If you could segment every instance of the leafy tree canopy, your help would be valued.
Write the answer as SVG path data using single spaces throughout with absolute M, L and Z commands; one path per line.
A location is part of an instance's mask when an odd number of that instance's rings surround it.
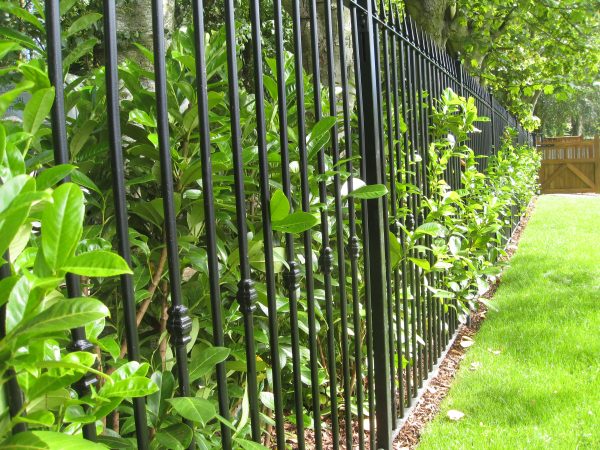
M 426 0 L 407 0 L 407 9 L 426 30 L 430 31 L 440 44 L 456 55 L 461 57 L 469 68 L 494 90 L 499 97 L 516 113 L 523 117 L 531 114 L 540 96 L 544 94 L 560 101 L 568 100 L 583 86 L 590 86 L 598 76 L 600 65 L 600 13 L 597 0 Z

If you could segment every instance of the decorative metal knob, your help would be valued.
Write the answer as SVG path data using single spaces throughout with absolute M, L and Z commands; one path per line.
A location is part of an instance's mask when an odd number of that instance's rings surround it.
M 187 307 L 183 305 L 177 305 L 175 306 L 171 306 L 168 311 L 168 317 L 166 326 L 171 338 L 171 343 L 176 346 L 182 346 L 191 341 L 190 334 L 192 327 L 192 321 L 189 316 Z
M 238 284 L 237 300 L 240 306 L 240 310 L 244 313 L 253 312 L 255 308 L 255 303 L 258 297 L 254 284 L 251 279 L 244 279 L 246 280 L 241 280 Z
M 322 273 L 327 274 L 331 273 L 333 266 L 333 261 L 334 259 L 333 254 L 333 250 L 329 247 L 324 247 L 321 252 L 319 259 L 319 263 L 320 269 Z
M 351 259 L 355 260 L 359 258 L 360 254 L 360 241 L 358 237 L 354 235 L 350 238 L 349 245 L 349 252 Z
M 290 293 L 295 291 L 301 287 L 299 283 L 301 275 L 301 272 L 298 265 L 295 261 L 288 261 L 289 269 L 286 268 L 283 275 L 284 283 L 286 288 Z

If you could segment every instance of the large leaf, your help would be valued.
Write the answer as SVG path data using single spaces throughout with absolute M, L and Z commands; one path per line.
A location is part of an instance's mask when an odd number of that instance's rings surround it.
M 68 164 L 61 164 L 47 169 L 39 173 L 36 178 L 37 186 L 37 190 L 43 190 L 54 186 L 60 181 L 67 177 L 74 169 L 75 171 L 75 166 Z
M 29 431 L 15 434 L 0 444 L 0 447 L 5 450 L 79 450 L 83 449 L 88 450 L 105 450 L 109 448 L 102 444 L 93 442 L 86 440 L 79 436 L 70 435 L 63 433 L 44 431 Z
M 21 192 L 27 192 L 35 189 L 35 180 L 27 175 L 19 175 L 8 180 L 2 185 L 0 187 L 0 213 L 4 212 Z
M 361 199 L 365 200 L 374 199 L 382 197 L 388 193 L 388 190 L 386 186 L 382 184 L 374 184 L 372 185 L 366 185 L 352 191 L 347 195 L 357 199 Z
M 2 218 L 0 221 L 0 254 L 3 254 L 9 247 L 19 231 L 21 227 L 27 219 L 31 206 L 31 202 L 18 203 L 14 206 L 12 206 L 9 210 L 2 214 Z
M 429 222 L 420 226 L 416 229 L 414 233 L 415 237 L 419 235 L 429 235 L 434 237 L 443 236 L 446 234 L 447 230 L 442 224 L 435 222 Z
M 290 206 L 289 201 L 285 195 L 282 190 L 278 189 L 273 194 L 270 201 L 270 205 L 271 221 L 278 221 L 282 220 L 289 214 Z
M 45 260 L 50 268 L 56 270 L 63 266 L 65 262 L 71 258 L 82 234 L 82 224 L 84 213 L 84 201 L 82 192 L 76 184 L 66 183 L 57 188 L 53 194 L 54 203 L 45 208 L 42 219 L 42 249 Z
M 194 381 L 201 377 L 202 377 L 214 370 L 216 365 L 226 360 L 230 353 L 229 348 L 219 347 L 209 347 L 196 354 L 195 352 L 191 360 L 189 371 L 190 373 L 190 381 Z
M 390 232 L 389 233 L 390 260 L 392 270 L 396 268 L 402 259 L 403 255 L 402 248 L 399 241 L 397 237 L 394 233 Z
M 50 88 L 41 89 L 35 92 L 25 106 L 23 114 L 23 130 L 34 135 L 39 129 L 48 115 L 49 115 L 54 101 L 55 92 L 53 87 L 48 87 Z
M 213 403 L 205 399 L 194 397 L 179 397 L 166 400 L 172 405 L 174 410 L 184 418 L 194 422 L 198 422 L 202 425 L 204 425 L 216 416 L 216 411 Z
M 272 228 L 275 230 L 287 233 L 301 233 L 313 227 L 319 223 L 319 219 L 313 215 L 309 213 L 301 211 L 297 211 L 287 216 L 282 220 L 272 223 Z
M 110 315 L 108 308 L 101 301 L 88 297 L 80 297 L 76 298 L 63 299 L 38 314 L 30 320 L 20 325 L 15 331 L 18 336 L 33 336 L 68 330 L 86 325 L 86 324 Z
M 79 275 L 86 276 L 105 277 L 123 274 L 133 274 L 125 260 L 120 256 L 111 252 L 98 250 L 84 253 L 73 257 L 68 260 L 65 265 L 61 267 L 62 270 Z
M 319 122 L 316 123 L 307 138 L 307 150 L 310 158 L 311 158 L 328 143 L 331 135 L 330 130 L 336 123 L 336 117 L 327 116 L 322 118 Z
M 99 392 L 99 396 L 106 398 L 119 398 L 140 397 L 150 395 L 158 390 L 158 386 L 153 381 L 148 378 L 140 376 L 133 376 L 125 379 L 116 381 L 113 383 L 106 383 Z

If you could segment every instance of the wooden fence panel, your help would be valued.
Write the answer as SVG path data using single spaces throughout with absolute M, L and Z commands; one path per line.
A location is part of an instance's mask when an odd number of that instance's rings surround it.
M 540 181 L 542 193 L 600 193 L 600 140 L 597 135 L 594 139 L 585 139 L 580 136 L 566 136 L 555 138 L 546 138 L 542 140 L 539 146 L 542 156 L 542 163 L 540 171 Z

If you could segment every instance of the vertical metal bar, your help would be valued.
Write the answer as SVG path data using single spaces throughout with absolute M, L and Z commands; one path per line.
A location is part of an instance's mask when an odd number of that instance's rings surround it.
M 336 227 L 336 239 L 338 258 L 338 273 L 341 326 L 342 363 L 344 391 L 345 433 L 347 448 L 352 448 L 353 442 L 352 401 L 348 325 L 348 314 L 346 286 L 346 274 L 343 209 L 339 174 L 334 175 Z M 337 12 L 337 33 L 339 49 L 339 57 L 340 77 L 342 92 L 342 107 L 344 134 L 344 151 L 347 159 L 352 153 L 352 138 L 350 126 L 349 93 L 344 30 L 344 3 L 339 0 L 336 2 Z M 335 86 L 332 91 L 331 83 L 335 78 L 332 71 L 330 78 L 330 107 L 335 113 Z M 339 149 L 335 144 L 332 148 L 333 152 L 333 164 L 337 169 L 340 159 Z M 358 281 L 351 267 L 351 274 L 352 284 Z M 349 222 L 354 220 L 354 210 L 349 210 Z M 352 188 L 352 174 L 348 181 L 350 193 Z M 354 239 L 354 234 L 349 223 L 350 239 Z M 328 46 L 330 52 L 333 57 L 333 48 Z M 354 207 L 352 198 L 348 203 Z M 349 241 L 350 246 L 354 242 Z M 330 63 L 334 62 L 332 57 Z M 331 102 L 332 95 L 334 102 Z M 351 247 L 350 252 L 354 251 Z
M 48 72 L 51 85 L 55 88 L 55 97 L 51 112 L 52 136 L 54 151 L 54 159 L 56 164 L 65 164 L 69 162 L 69 154 L 67 140 L 66 121 L 64 103 L 64 85 L 62 59 L 60 15 L 59 0 L 45 0 L 45 15 L 47 47 Z M 71 343 L 69 347 L 69 351 L 92 351 L 93 345 L 87 340 L 84 327 L 71 329 Z M 76 392 L 81 397 L 88 393 L 91 386 L 98 381 L 96 376 L 88 373 L 83 378 L 73 385 Z M 67 293 L 69 298 L 81 297 L 80 278 L 73 274 L 66 274 Z M 95 423 L 83 424 L 83 435 L 86 439 L 94 441 L 96 437 Z M 69 181 L 67 177 L 63 182 Z
M 112 177 L 118 251 L 121 256 L 131 268 L 131 256 L 129 236 L 127 207 L 123 155 L 121 142 L 122 138 L 120 123 L 119 98 L 119 85 L 117 55 L 116 17 L 115 4 L 114 0 L 103 0 L 105 62 L 106 66 L 105 75 L 109 145 L 111 157 Z M 133 278 L 129 273 L 120 276 L 121 295 L 123 300 L 123 310 L 128 361 L 140 361 L 139 343 L 136 320 L 136 305 Z M 145 398 L 137 397 L 132 399 L 134 412 L 135 428 L 137 444 L 139 449 L 149 449 L 149 440 L 147 423 Z
M 409 45 L 409 57 L 408 64 L 410 84 L 411 112 L 412 142 L 411 151 L 413 170 L 413 183 L 419 192 L 413 195 L 413 213 L 416 226 L 422 225 L 421 199 L 422 186 L 421 169 L 420 164 L 422 160 L 418 160 L 416 156 L 422 152 L 420 141 L 419 112 L 418 77 L 416 58 L 416 50 Z M 422 318 L 423 314 L 422 301 L 422 270 L 415 265 L 414 270 L 414 291 L 416 311 L 415 310 L 416 334 L 423 340 L 423 335 Z M 416 378 L 418 387 L 422 387 L 422 382 L 424 378 L 423 369 L 423 364 L 424 354 L 422 345 L 417 340 L 416 355 Z M 407 15 L 408 32 L 408 36 L 412 44 L 416 46 L 415 25 L 413 19 Z M 414 249 L 412 257 L 418 258 L 420 254 Z
M 331 290 L 331 274 L 333 263 L 333 251 L 330 247 L 330 241 L 327 208 L 321 208 L 321 214 L 323 246 L 320 258 L 321 269 L 324 275 L 327 330 L 327 357 L 329 361 L 329 382 L 331 402 L 332 444 L 336 449 L 339 444 L 339 421 L 337 403 L 337 376 L 335 350 L 335 327 L 333 311 L 333 296 Z M 329 116 L 337 118 L 335 84 L 335 69 L 333 44 L 332 7 L 331 0 L 323 0 L 323 7 L 327 64 L 327 79 L 329 98 Z M 340 306 L 346 309 L 346 289 L 343 235 L 343 223 L 339 174 L 334 175 L 334 195 L 338 261 L 339 298 Z M 337 122 L 331 129 L 331 149 L 334 166 L 339 160 L 338 135 Z M 326 184 L 323 179 L 319 184 L 320 201 L 325 205 L 327 201 Z M 324 149 L 319 152 L 319 172 L 323 175 L 326 171 Z M 345 408 L 349 413 L 349 381 L 344 377 L 344 383 L 348 383 L 344 390 Z M 341 342 L 343 353 L 347 356 L 347 337 L 345 342 Z M 343 373 L 346 373 L 347 362 L 342 354 Z M 351 429 L 346 426 L 346 437 L 350 436 Z M 346 319 L 344 313 L 342 318 Z
M 324 286 L 327 329 L 327 352 L 331 409 L 332 445 L 337 448 L 339 441 L 339 431 L 337 397 L 337 384 L 335 354 L 335 334 L 333 316 L 333 307 L 331 273 L 333 262 L 333 251 L 330 246 L 328 219 L 328 212 L 325 206 L 320 207 L 322 248 L 319 257 L 319 266 L 322 273 Z M 319 50 L 316 0 L 310 0 L 310 18 L 311 46 L 313 81 L 313 88 L 315 115 L 316 123 L 322 119 L 321 103 L 321 86 L 320 79 L 321 73 L 319 57 Z M 327 201 L 326 181 L 322 178 L 319 182 L 319 197 L 321 205 L 326 205 Z M 326 171 L 324 148 L 321 148 L 318 153 L 318 174 L 323 175 Z M 326 39 L 331 39 L 331 24 L 326 27 Z M 325 8 L 325 17 L 331 22 L 330 8 Z M 337 140 L 337 136 L 332 133 L 333 142 Z M 330 66 L 328 73 L 332 70 Z
M 277 295 L 275 287 L 274 271 L 273 238 L 271 225 L 268 159 L 266 139 L 263 75 L 261 32 L 260 26 L 261 22 L 259 0 L 251 0 L 250 5 L 251 36 L 254 67 L 254 80 L 256 112 L 256 125 L 259 165 L 261 208 L 265 262 L 265 268 L 267 295 L 269 342 L 271 357 L 271 365 L 274 400 L 274 408 L 276 428 L 276 437 L 278 448 L 285 448 L 285 438 L 279 350 L 279 337 L 277 311 Z
M 406 105 L 409 144 L 406 150 L 405 165 L 407 172 L 407 182 L 416 188 L 417 184 L 414 165 L 415 157 L 415 147 L 417 142 L 414 91 L 414 78 L 413 74 L 414 64 L 412 58 L 412 37 L 410 32 L 408 16 L 405 16 L 403 23 L 403 33 L 409 42 L 405 47 L 405 55 L 406 61 L 404 68 L 406 75 L 406 83 L 404 91 L 406 91 Z M 413 392 L 411 396 L 416 397 L 419 385 L 419 376 L 420 354 L 417 339 L 419 316 L 419 309 L 420 293 L 418 288 L 418 267 L 409 261 L 409 269 L 411 297 L 411 328 Z M 407 227 L 410 232 L 414 231 L 416 224 L 417 208 L 417 195 L 414 191 L 410 196 L 410 212 L 407 218 Z M 416 256 L 413 249 L 409 251 L 411 257 Z
M 367 219 L 368 215 L 368 206 L 366 200 L 361 200 L 362 233 L 364 253 L 363 262 L 364 276 L 365 318 L 367 361 L 367 385 L 368 405 L 369 427 L 370 431 L 369 438 L 369 447 L 374 449 L 376 445 L 375 420 L 375 386 L 374 373 L 371 293 L 371 280 L 369 266 L 370 257 L 369 224 Z M 361 22 L 359 28 L 359 22 L 357 8 L 351 6 L 352 32 L 353 45 L 355 52 L 355 65 L 357 101 L 357 114 L 359 134 L 360 174 L 364 181 L 366 177 L 366 162 L 367 158 L 366 151 L 365 122 L 365 104 L 364 100 L 362 75 L 364 60 L 361 47 L 361 34 L 363 26 L 363 16 L 361 11 Z M 358 316 L 358 298 L 354 302 L 354 322 L 355 332 L 360 329 L 360 323 L 362 319 Z
M 300 343 L 298 320 L 298 294 L 300 287 L 299 280 L 301 275 L 298 263 L 295 260 L 294 235 L 286 232 L 285 237 L 286 258 L 288 266 L 283 276 L 288 293 L 290 312 L 290 321 L 293 371 L 294 399 L 297 445 L 300 450 L 305 449 L 304 426 L 303 389 L 301 377 L 301 366 Z M 278 99 L 279 126 L 281 161 L 281 171 L 283 191 L 288 199 L 292 199 L 289 165 L 289 159 L 287 107 L 283 28 L 281 2 L 273 1 L 273 11 L 275 23 L 275 43 Z M 300 64 L 300 80 L 302 76 L 301 52 L 299 52 Z M 300 101 L 297 100 L 298 114 L 300 114 Z M 301 139 L 305 140 L 303 130 Z
M 399 240 L 402 229 L 398 214 L 398 203 L 399 199 L 396 190 L 396 184 L 400 169 L 400 142 L 401 138 L 398 95 L 397 50 L 397 42 L 396 37 L 392 32 L 391 37 L 391 72 L 392 83 L 391 88 L 393 92 L 393 126 L 392 122 L 392 107 L 388 90 L 388 131 L 391 198 L 393 222 L 393 236 Z M 398 408 L 400 417 L 404 417 L 404 403 L 405 391 L 403 371 L 402 323 L 401 318 L 407 311 L 401 309 L 401 278 L 399 269 L 397 265 L 394 269 L 394 293 L 395 311 L 397 366 L 397 378 L 399 394 L 399 401 Z M 388 28 L 395 31 L 394 10 L 389 0 Z M 388 76 L 388 88 L 389 86 L 389 74 Z
M 307 306 L 309 338 L 311 393 L 315 447 L 318 450 L 322 449 L 322 437 L 320 395 L 319 386 L 317 336 L 315 312 L 314 279 L 312 260 L 312 234 L 310 230 L 306 230 L 303 234 L 303 240 L 305 267 Z M 300 0 L 293 0 L 293 28 L 295 56 L 294 60 L 297 108 L 298 114 L 298 140 L 302 198 L 302 209 L 305 213 L 310 211 L 310 188 L 308 174 L 308 157 L 306 143 L 306 136 L 304 92 L 304 83 L 302 57 L 302 41 L 301 37 L 302 29 L 300 7 Z
M 428 38 L 427 41 L 427 50 L 429 58 L 427 66 L 428 68 L 428 77 L 430 89 L 429 102 L 429 106 L 432 113 L 435 106 L 435 103 L 439 97 L 439 86 L 436 74 L 436 67 L 434 63 L 434 52 L 435 45 L 432 39 Z M 439 298 L 433 298 L 434 321 L 435 343 L 435 357 L 436 363 L 442 352 L 442 346 L 441 323 L 442 319 L 441 312 L 441 303 Z M 443 278 L 443 274 L 437 274 L 434 279 L 437 286 L 441 285 L 441 279 Z M 430 126 L 433 126 L 433 116 L 430 121 Z
M 161 180 L 161 191 L 163 200 L 164 222 L 168 265 L 169 269 L 169 282 L 171 305 L 168 310 L 167 328 L 174 351 L 177 364 L 177 374 L 180 395 L 186 397 L 190 395 L 188 364 L 186 345 L 190 340 L 192 322 L 188 314 L 188 309 L 183 303 L 181 288 L 181 277 L 179 260 L 175 211 L 174 206 L 174 192 L 167 106 L 164 25 L 164 21 L 162 0 L 152 0 L 152 9 L 153 42 L 157 119 L 157 126 Z M 195 448 L 193 439 L 188 448 Z M 191 421 L 183 420 L 187 425 L 192 426 Z
M 374 29 L 376 64 L 376 72 L 378 76 L 377 92 L 378 96 L 379 122 L 381 173 L 382 182 L 387 186 L 386 163 L 386 143 L 388 150 L 392 142 L 384 131 L 384 126 L 390 125 L 391 115 L 389 111 L 389 84 L 388 37 L 385 26 L 386 18 L 383 0 L 380 0 L 379 21 L 373 21 Z M 397 415 L 396 408 L 395 371 L 394 356 L 395 342 L 393 322 L 393 300 L 390 257 L 389 228 L 389 201 L 387 195 L 382 198 L 385 228 L 383 237 L 385 258 L 384 262 L 386 281 L 387 312 L 390 323 L 388 330 L 388 341 L 390 370 L 391 406 L 392 422 L 394 427 Z M 380 39 L 379 22 L 384 23 L 381 27 L 381 33 L 383 37 L 383 48 L 380 48 Z M 384 57 L 383 68 L 381 64 L 381 52 Z M 376 10 L 376 1 L 373 0 L 373 9 Z M 385 100 L 383 94 L 384 89 L 387 94 Z M 383 71 L 384 79 L 380 78 Z M 386 109 L 384 114 L 384 99 Z
M 408 300 L 409 294 L 409 287 L 408 282 L 410 281 L 412 290 L 413 270 L 414 272 L 413 264 L 404 257 L 402 260 L 402 279 L 404 322 L 405 352 L 408 363 L 405 370 L 406 376 L 406 404 L 408 408 L 411 404 L 411 399 L 413 374 L 414 366 L 415 348 L 412 344 L 414 335 L 413 320 L 412 305 L 414 305 L 414 298 L 411 298 L 411 310 L 409 310 Z M 409 124 L 408 116 L 407 95 L 407 75 L 406 58 L 405 27 L 404 23 L 401 27 L 400 20 L 400 16 L 396 8 L 396 28 L 403 38 L 400 41 L 400 71 L 401 79 L 402 115 L 406 124 Z M 403 171 L 398 173 L 398 182 L 408 184 L 410 183 L 409 151 L 409 135 L 410 129 L 407 125 L 407 128 L 403 135 L 402 145 L 405 153 L 398 158 L 403 157 Z M 411 219 L 412 215 L 412 194 L 408 193 L 405 195 L 407 211 L 405 222 L 406 227 L 410 230 L 414 227 L 414 219 Z M 407 235 L 404 231 L 400 234 L 403 255 L 407 255 Z M 409 314 L 410 316 L 410 326 L 409 323 Z
M 391 448 L 392 424 L 390 386 L 388 335 L 389 319 L 386 304 L 385 274 L 380 264 L 385 256 L 383 237 L 385 228 L 382 198 L 368 200 L 367 205 L 368 209 L 367 220 L 369 228 L 369 260 L 370 284 L 369 288 L 372 300 L 373 316 L 378 325 L 373 334 L 374 350 L 377 429 L 377 448 L 386 450 Z M 361 16 L 362 24 L 360 45 L 362 89 L 364 98 L 365 147 L 371 150 L 366 162 L 366 184 L 381 184 L 380 140 L 377 131 L 379 127 L 377 85 L 375 42 L 372 6 L 370 0 L 361 0 L 360 4 L 367 12 Z
M 192 0 L 192 11 L 194 30 L 196 77 L 196 83 L 198 102 L 198 112 L 200 135 L 200 155 L 202 167 L 202 180 L 206 235 L 206 244 L 209 275 L 209 284 L 213 337 L 213 342 L 215 346 L 221 347 L 225 345 L 221 308 L 222 300 L 221 296 L 217 249 L 217 241 L 212 172 L 210 133 L 208 110 L 207 83 L 204 32 L 204 7 L 203 0 Z M 216 365 L 217 394 L 219 409 L 219 414 L 228 421 L 230 417 L 225 361 Z M 232 448 L 231 431 L 227 425 L 221 423 L 221 444 L 223 449 L 228 450 Z
M 229 110 L 232 140 L 232 150 L 234 170 L 234 189 L 236 201 L 236 224 L 238 232 L 238 246 L 240 258 L 240 280 L 238 284 L 237 298 L 244 321 L 246 359 L 247 371 L 247 385 L 251 425 L 252 440 L 259 442 L 261 433 L 258 399 L 255 344 L 254 339 L 253 316 L 257 294 L 252 281 L 248 255 L 248 250 L 244 180 L 240 120 L 239 89 L 234 8 L 233 0 L 225 0 L 225 17 Z
M 426 103 L 424 96 L 425 96 L 425 91 L 429 89 L 430 85 L 428 81 L 424 51 L 426 45 L 425 41 L 426 37 L 423 31 L 417 25 L 417 34 L 418 44 L 421 51 L 418 54 L 419 88 L 420 120 L 421 126 L 422 166 L 423 193 L 426 197 L 430 197 L 430 191 L 428 171 L 429 161 L 429 107 L 430 95 Z M 424 333 L 424 338 L 426 342 L 425 351 L 426 356 L 425 361 L 428 372 L 433 369 L 432 323 L 432 293 L 424 283 L 423 287 L 424 305 L 423 323 Z M 433 272 L 427 272 L 423 278 L 429 287 L 433 284 Z M 425 243 L 429 249 L 432 245 L 432 236 L 425 236 Z M 433 255 L 431 251 L 428 251 L 427 256 L 428 261 L 431 267 L 433 264 Z M 422 210 L 423 223 L 426 213 L 426 203 Z

